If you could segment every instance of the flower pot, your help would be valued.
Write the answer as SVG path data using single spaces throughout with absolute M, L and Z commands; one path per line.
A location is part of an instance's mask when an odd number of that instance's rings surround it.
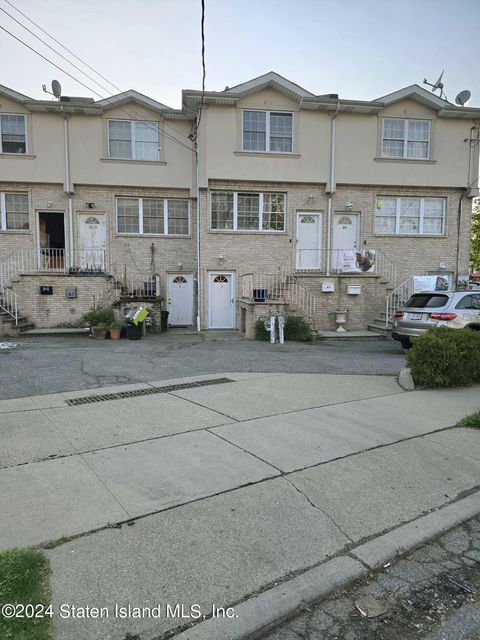
M 110 329 L 110 338 L 113 340 L 119 340 L 121 336 L 121 329 Z
M 106 329 L 100 329 L 96 327 L 92 327 L 92 334 L 95 339 L 102 339 L 102 340 L 106 339 L 106 335 L 107 331 Z

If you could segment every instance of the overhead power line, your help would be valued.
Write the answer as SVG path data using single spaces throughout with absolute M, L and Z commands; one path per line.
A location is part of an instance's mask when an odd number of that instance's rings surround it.
M 50 34 L 37 23 L 34 21 L 27 15 L 19 9 L 11 2 L 8 0 L 4 1 L 13 8 L 52 40 L 58 44 L 64 49 L 70 53 L 75 58 L 101 78 L 113 87 L 121 92 L 121 90 L 114 84 L 89 65 L 78 56 Z
M 23 44 L 55 66 L 77 82 L 91 91 L 102 100 L 106 100 L 113 95 L 109 89 L 97 81 L 49 44 L 4 9 L 0 8 L 2 11 L 56 54 L 108 93 L 108 98 L 102 95 L 81 81 L 76 78 L 60 67 L 51 61 L 5 29 L 4 30 Z M 120 92 L 123 93 L 122 89 L 110 81 L 73 52 L 20 10 L 9 0 L 5 0 L 7 3 L 44 33 L 52 40 L 58 44 L 72 55 L 85 66 L 90 69 L 97 75 L 103 79 Z M 188 137 L 176 128 L 164 121 L 164 125 L 188 141 Z M 164 132 L 162 133 L 174 141 L 184 145 L 191 150 L 189 146 L 176 139 L 175 136 L 170 136 Z M 134 115 L 123 109 L 121 110 L 133 119 L 139 121 Z
M 9 35 L 22 44 L 34 53 L 59 70 L 64 73 L 75 81 L 83 86 L 103 100 L 110 101 L 111 96 L 106 98 L 77 78 L 48 58 L 2 26 L 0 24 L 0 28 Z M 196 151 L 186 144 L 164 131 L 161 134 L 168 139 L 176 143 L 193 152 Z M 122 108 L 121 111 L 132 118 L 134 120 L 144 122 L 146 127 L 151 129 L 159 133 L 157 129 L 151 126 L 146 122 L 134 117 L 133 115 Z
M 96 84 L 108 93 L 110 93 L 110 90 L 100 83 L 95 80 L 92 76 L 88 74 L 84 71 L 78 66 L 69 60 L 69 59 L 46 42 L 39 36 L 36 34 L 3 8 L 1 6 L 0 9 L 3 12 L 28 32 L 41 42 L 52 51 L 76 69 L 90 80 Z

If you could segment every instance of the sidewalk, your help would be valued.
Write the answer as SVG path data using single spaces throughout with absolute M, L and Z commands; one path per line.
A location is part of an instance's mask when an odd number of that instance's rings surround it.
M 475 492 L 480 484 L 480 432 L 452 428 L 460 418 L 480 408 L 479 388 L 404 393 L 391 376 L 342 376 L 307 374 L 221 374 L 194 378 L 0 401 L 0 510 L 0 548 L 41 544 L 66 536 L 79 536 L 46 552 L 51 560 L 54 606 L 64 603 L 111 608 L 115 605 L 145 607 L 168 603 L 199 604 L 203 610 L 239 603 L 256 592 L 314 566 L 361 543 Z M 189 623 L 189 618 L 126 619 L 110 616 L 106 620 L 54 619 L 55 639 L 110 640 L 137 633 L 139 640 L 150 640 Z M 171 385 L 168 392 L 69 406 L 65 401 L 102 394 L 149 389 Z M 185 389 L 186 383 L 223 378 L 232 380 Z

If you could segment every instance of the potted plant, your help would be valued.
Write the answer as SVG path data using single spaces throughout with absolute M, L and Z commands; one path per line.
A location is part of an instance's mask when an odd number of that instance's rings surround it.
M 104 325 L 106 330 L 115 320 L 114 312 L 111 307 L 100 307 L 93 308 L 89 311 L 81 318 L 81 322 L 89 326 L 90 330 L 93 336 L 93 328 L 100 325 Z
M 119 322 L 114 322 L 109 325 L 110 337 L 112 340 L 116 340 L 120 339 L 122 326 Z
M 107 325 L 104 323 L 99 323 L 97 324 L 91 328 L 93 337 L 96 339 L 105 339 L 106 337 L 107 329 Z

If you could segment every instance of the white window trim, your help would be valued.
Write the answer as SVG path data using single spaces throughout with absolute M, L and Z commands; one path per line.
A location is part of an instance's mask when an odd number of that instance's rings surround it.
M 377 213 L 382 209 L 375 208 L 374 234 L 380 236 L 422 236 L 445 237 L 446 225 L 446 198 L 442 196 L 409 196 L 377 195 L 375 202 L 384 199 L 396 199 L 395 230 L 393 233 L 378 231 L 376 227 L 377 217 L 382 217 L 381 213 Z M 405 233 L 400 231 L 401 209 L 401 203 L 402 199 L 420 199 L 419 226 L 418 234 L 410 231 Z M 442 217 L 442 230 L 440 234 L 430 232 L 424 233 L 424 223 L 425 199 L 441 199 L 443 204 Z
M 294 153 L 294 134 L 295 116 L 294 112 L 278 110 L 266 110 L 246 108 L 242 110 L 241 127 L 241 139 L 242 151 L 249 153 L 281 154 L 290 155 Z M 244 112 L 261 112 L 266 113 L 266 150 L 259 150 L 245 149 L 244 144 Z M 291 138 L 292 142 L 291 147 L 291 151 L 270 151 L 270 115 L 272 114 L 291 115 L 292 119 L 292 134 Z
M 30 205 L 28 193 L 23 191 L 9 191 L 7 192 L 0 192 L 0 232 L 6 232 L 17 233 L 21 232 L 25 233 L 30 231 L 30 219 L 28 219 L 28 228 L 26 229 L 7 228 L 6 211 L 6 195 L 11 193 L 16 194 L 21 194 L 27 196 L 27 206 L 28 210 L 27 212 L 29 215 L 29 207 Z
M 2 112 L 0 115 L 0 154 L 9 155 L 18 155 L 20 156 L 24 155 L 28 155 L 29 151 L 28 139 L 27 128 L 27 122 L 26 115 L 21 113 Z M 5 116 L 3 115 L 8 115 L 19 116 L 23 117 L 24 123 L 25 145 L 25 153 L 19 153 L 5 152 L 3 151 L 2 130 L 2 126 L 1 122 L 2 120 L 1 116 Z
M 287 227 L 287 196 L 286 192 L 268 191 L 263 192 L 247 191 L 234 192 L 230 191 L 215 190 L 210 192 L 210 218 L 209 231 L 216 233 L 244 233 L 248 234 L 252 233 L 275 234 L 279 234 L 286 233 Z M 258 229 L 238 229 L 238 196 L 245 193 L 259 195 L 259 225 Z M 265 192 L 270 194 L 283 195 L 284 199 L 284 230 L 267 229 L 263 229 L 264 199 Z M 233 229 L 221 228 L 214 228 L 212 225 L 212 200 L 211 196 L 215 194 L 233 194 Z
M 148 196 L 137 198 L 139 197 L 124 195 L 115 197 L 115 203 L 116 233 L 120 236 L 136 236 L 157 237 L 168 237 L 187 238 L 191 236 L 191 201 L 186 198 L 175 198 Z M 164 234 L 150 233 L 144 233 L 143 208 L 143 203 L 144 199 L 163 199 L 164 227 Z M 126 231 L 119 231 L 118 224 L 118 200 L 122 198 L 135 199 L 139 200 L 139 232 Z M 168 231 L 168 200 L 186 200 L 188 205 L 188 232 L 185 234 L 170 234 Z
M 382 128 L 381 151 L 381 157 L 399 160 L 404 159 L 412 161 L 425 161 L 430 160 L 431 152 L 431 142 L 432 124 L 430 120 L 419 118 L 403 118 L 390 116 L 382 118 Z M 404 143 L 403 154 L 401 157 L 384 153 L 383 146 L 385 139 L 385 120 L 403 120 L 404 124 L 403 145 Z M 414 140 L 409 138 L 409 125 L 410 121 L 419 122 L 419 121 L 428 123 L 428 140 L 424 141 Z M 423 158 L 412 157 L 407 155 L 408 149 L 408 142 L 427 142 L 427 156 Z M 393 140 L 393 138 L 389 138 L 386 140 Z
M 161 146 L 160 141 L 161 137 L 160 130 L 160 121 L 136 120 L 131 120 L 125 119 L 113 118 L 107 120 L 107 147 L 108 159 L 113 160 L 135 161 L 137 160 L 141 162 L 159 162 L 161 159 Z M 135 124 L 138 123 L 157 124 L 158 140 L 158 157 L 153 160 L 138 159 L 135 157 L 136 147 L 136 128 Z M 111 156 L 110 147 L 110 122 L 130 122 L 131 134 L 132 155 L 130 158 L 126 157 L 115 157 Z

